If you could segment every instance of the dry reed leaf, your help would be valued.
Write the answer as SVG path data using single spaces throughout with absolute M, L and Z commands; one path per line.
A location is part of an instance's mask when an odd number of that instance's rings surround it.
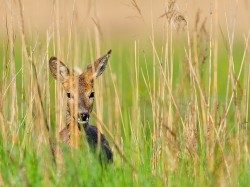
M 0 186 L 5 186 L 5 185 L 1 172 L 0 175 Z
M 17 134 L 13 134 L 12 139 L 13 145 L 17 144 L 19 140 L 19 138 Z

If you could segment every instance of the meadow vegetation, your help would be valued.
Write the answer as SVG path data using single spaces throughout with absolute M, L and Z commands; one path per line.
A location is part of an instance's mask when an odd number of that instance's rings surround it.
M 250 186 L 249 142 L 250 72 L 250 63 L 249 31 L 238 36 L 234 31 L 235 27 L 228 27 L 223 33 L 219 27 L 216 12 L 205 18 L 197 12 L 195 24 L 191 27 L 183 15 L 177 11 L 174 1 L 169 1 L 166 11 L 160 19 L 165 19 L 161 34 L 155 34 L 153 22 L 149 34 L 133 41 L 114 37 L 109 40 L 103 38 L 99 23 L 95 21 L 93 32 L 88 35 L 80 35 L 77 31 L 73 15 L 65 31 L 61 32 L 59 22 L 59 13 L 56 0 L 52 27 L 38 37 L 30 34 L 22 15 L 24 11 L 21 0 L 14 3 L 6 2 L 6 6 L 15 8 L 15 14 L 8 10 L 6 15 L 5 34 L 1 36 L 0 60 L 0 186 L 194 186 Z M 106 136 L 114 153 L 114 163 L 105 168 L 100 165 L 97 158 L 89 149 L 83 137 L 81 149 L 69 149 L 64 145 L 60 145 L 64 150 L 64 167 L 58 167 L 53 161 L 49 145 L 49 135 L 57 140 L 58 133 L 65 125 L 66 95 L 60 84 L 54 81 L 49 72 L 48 59 L 55 55 L 77 73 L 98 57 L 106 53 L 110 48 L 112 52 L 107 69 L 102 76 L 95 84 L 95 105 L 90 117 L 91 124 L 96 125 Z M 140 7 L 136 0 L 130 0 L 138 16 L 142 17 Z M 49 133 L 46 128 L 47 123 L 51 129 Z

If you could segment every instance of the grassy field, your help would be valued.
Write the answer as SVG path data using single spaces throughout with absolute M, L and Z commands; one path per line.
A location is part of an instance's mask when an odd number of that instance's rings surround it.
M 219 30 L 216 26 L 216 20 L 212 16 L 207 22 L 197 21 L 196 27 L 190 29 L 188 24 L 182 31 L 177 32 L 173 26 L 174 21 L 167 17 L 161 35 L 156 35 L 153 26 L 150 34 L 135 40 L 118 38 L 104 39 L 98 29 L 98 24 L 89 36 L 78 35 L 76 26 L 69 26 L 67 34 L 60 34 L 57 22 L 44 34 L 37 38 L 29 35 L 20 9 L 18 13 L 18 26 L 15 30 L 11 14 L 7 14 L 5 34 L 1 37 L 0 60 L 0 186 L 190 186 L 250 186 L 249 142 L 250 72 L 250 63 L 249 32 L 238 36 L 230 28 L 218 37 Z M 48 60 L 51 56 L 56 56 L 68 65 L 72 70 L 83 69 L 101 55 L 106 53 L 109 49 L 113 51 L 106 71 L 95 83 L 95 105 L 90 117 L 91 124 L 96 125 L 107 137 L 114 153 L 114 163 L 103 169 L 94 154 L 90 152 L 84 137 L 81 148 L 69 150 L 65 145 L 60 145 L 64 151 L 64 166 L 57 166 L 53 161 L 48 141 L 50 136 L 57 140 L 58 133 L 65 125 L 65 113 L 66 95 L 60 84 L 56 83 L 49 73 Z M 46 122 L 51 126 L 49 134 L 45 127 Z

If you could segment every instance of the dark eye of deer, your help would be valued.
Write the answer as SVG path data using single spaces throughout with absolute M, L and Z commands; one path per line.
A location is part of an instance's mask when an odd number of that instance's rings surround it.
M 90 92 L 92 93 L 89 95 L 89 99 L 94 98 L 94 92 Z
M 68 91 L 67 96 L 69 98 L 71 98 L 71 95 Z

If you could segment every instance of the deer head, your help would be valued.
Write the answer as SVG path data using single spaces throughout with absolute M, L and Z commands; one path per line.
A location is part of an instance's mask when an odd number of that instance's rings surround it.
M 94 80 L 101 75 L 104 71 L 106 67 L 109 58 L 111 54 L 111 49 L 106 54 L 98 59 L 92 64 L 88 65 L 86 69 L 79 75 L 74 75 L 64 63 L 60 61 L 55 57 L 51 57 L 49 61 L 49 65 L 52 76 L 61 83 L 67 95 L 67 126 L 72 122 L 72 115 L 73 119 L 77 118 L 78 125 L 84 124 L 83 125 L 87 124 L 89 119 L 89 115 L 93 108 L 94 97 L 94 93 L 93 88 Z

